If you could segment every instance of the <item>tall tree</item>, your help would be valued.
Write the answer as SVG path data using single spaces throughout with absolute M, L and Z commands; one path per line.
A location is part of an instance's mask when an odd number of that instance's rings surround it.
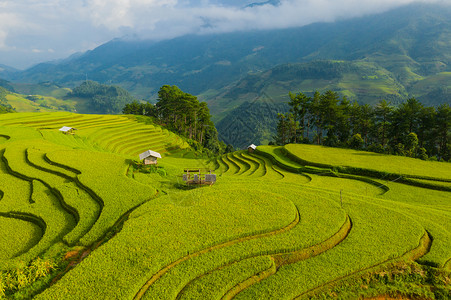
M 286 144 L 294 141 L 294 136 L 296 131 L 295 128 L 295 123 L 293 114 L 289 113 L 290 114 L 282 114 L 280 113 L 276 116 L 278 117 L 277 130 L 277 135 L 275 136 L 275 140 L 276 144 L 280 145 L 284 145 Z
M 393 110 L 393 108 L 390 104 L 390 103 L 385 100 L 381 100 L 375 107 L 374 113 L 375 119 L 375 127 L 379 129 L 377 133 L 377 138 L 379 143 L 383 146 L 386 144 L 387 138 L 387 130 L 390 125 L 390 116 Z
M 412 132 L 411 131 L 406 137 L 404 145 L 405 145 L 405 149 L 407 156 L 411 157 L 415 157 L 416 156 L 416 152 L 418 145 L 418 138 L 416 134 Z
M 320 94 L 317 90 L 315 92 L 309 106 L 309 110 L 310 114 L 309 121 L 315 129 L 316 143 L 321 145 L 322 141 L 322 123 L 320 111 L 321 111 L 320 104 Z
M 335 134 L 336 124 L 338 112 L 339 97 L 337 93 L 329 90 L 320 96 L 320 111 L 322 126 L 327 131 L 327 135 L 330 136 Z
M 422 148 L 422 147 L 426 148 L 428 152 L 432 154 L 434 151 L 435 138 L 434 137 L 434 129 L 436 126 L 435 122 L 436 120 L 436 109 L 433 107 L 423 107 L 420 111 L 418 118 L 417 132 L 419 143 L 419 147 Z
M 218 152 L 221 148 L 218 138 L 218 133 L 212 121 L 210 120 L 211 116 L 206 102 L 199 102 L 196 96 L 183 92 L 176 86 L 163 85 L 158 92 L 159 97 L 155 107 L 156 111 L 151 112 L 157 115 L 161 122 L 165 123 L 167 127 L 179 134 L 196 141 L 206 148 L 214 152 Z
M 368 145 L 369 135 L 372 129 L 372 123 L 373 109 L 370 105 L 366 104 L 359 107 L 361 111 L 360 116 L 360 131 L 366 147 Z
M 438 146 L 438 150 L 439 158 L 449 161 L 451 158 L 451 108 L 449 104 L 443 104 L 437 107 L 435 135 Z
M 351 132 L 350 134 L 353 135 L 360 133 L 360 127 L 361 111 L 359 103 L 357 101 L 353 101 L 353 102 L 350 107 L 350 113 L 349 120 Z
M 302 93 L 295 94 L 289 93 L 290 100 L 289 104 L 290 108 L 290 111 L 293 115 L 293 119 L 295 124 L 294 143 L 297 143 L 298 139 L 298 126 L 301 133 L 302 140 L 304 139 L 306 131 L 305 129 L 306 125 L 306 116 L 308 112 L 308 109 L 311 98 Z M 308 129 L 307 131 L 307 138 L 308 136 Z
M 290 114 L 279 114 L 277 144 L 283 144 L 297 140 L 297 123 L 299 119 L 299 128 L 303 128 L 307 119 L 307 128 L 311 125 L 314 130 L 314 142 L 331 146 L 341 146 L 346 145 L 356 148 L 361 148 L 380 153 L 387 152 L 399 155 L 405 155 L 426 159 L 428 154 L 436 156 L 440 159 L 451 160 L 451 109 L 449 104 L 444 104 L 435 109 L 434 107 L 425 107 L 413 97 L 393 108 L 387 100 L 382 100 L 373 107 L 368 104 L 360 105 L 355 101 L 351 104 L 344 96 L 340 101 L 337 93 L 330 91 L 321 94 L 317 91 L 312 98 L 307 97 L 301 93 L 295 95 L 290 93 Z M 326 137 L 323 141 L 323 133 L 327 133 Z
M 423 106 L 419 101 L 414 98 L 410 98 L 404 103 L 400 103 L 398 110 L 403 122 L 404 130 L 407 134 L 411 132 L 417 132 L 417 127 L 419 123 L 419 120 Z
M 350 131 L 351 127 L 350 123 L 351 113 L 351 104 L 347 98 L 343 97 L 339 104 L 338 109 L 337 120 L 336 124 L 337 128 L 337 134 L 340 145 L 344 145 L 346 142 L 350 137 Z

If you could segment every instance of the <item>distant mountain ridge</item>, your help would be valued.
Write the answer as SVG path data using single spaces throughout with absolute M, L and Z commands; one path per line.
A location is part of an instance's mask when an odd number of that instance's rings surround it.
M 251 73 L 265 71 L 279 64 L 306 62 L 314 60 L 358 60 L 365 59 L 378 64 L 394 74 L 402 84 L 408 84 L 418 78 L 445 71 L 451 71 L 451 21 L 448 17 L 451 13 L 451 6 L 423 5 L 410 5 L 381 14 L 333 23 L 319 23 L 297 28 L 198 36 L 192 35 L 159 42 L 114 40 L 84 54 L 60 63 L 43 63 L 21 72 L 12 73 L 6 79 L 25 82 L 53 81 L 59 84 L 74 86 L 87 78 L 104 83 L 120 84 L 139 97 L 148 98 L 155 94 L 160 86 L 168 83 L 178 85 L 181 89 L 194 94 L 199 94 L 212 89 L 221 89 Z
M 9 66 L 2 64 L 0 64 L 0 78 L 4 78 L 8 77 L 17 72 L 19 72 L 19 70 Z
M 15 89 L 14 88 L 9 81 L 3 80 L 5 79 L 0 79 L 0 87 L 2 87 L 11 92 L 15 92 Z
M 155 99 L 159 88 L 165 84 L 176 85 L 185 92 L 199 96 L 200 100 L 208 102 L 215 121 L 224 119 L 243 103 L 263 99 L 275 104 L 288 101 L 288 92 L 310 92 L 316 90 L 332 89 L 352 100 L 370 103 L 383 99 L 399 102 L 414 96 L 430 106 L 448 102 L 451 98 L 451 11 L 451 5 L 427 4 L 412 4 L 383 13 L 331 23 L 318 23 L 298 28 L 227 33 L 210 35 L 191 35 L 158 42 L 145 41 L 113 40 L 93 50 L 56 63 L 43 63 L 26 70 L 0 76 L 16 82 L 54 82 L 59 85 L 73 87 L 88 79 L 108 84 L 120 85 L 140 99 Z M 268 1 L 275 6 L 277 1 Z

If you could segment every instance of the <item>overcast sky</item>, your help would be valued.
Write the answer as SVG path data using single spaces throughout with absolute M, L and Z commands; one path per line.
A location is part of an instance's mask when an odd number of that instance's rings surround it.
M 190 33 L 229 32 L 238 30 L 255 29 L 283 28 L 301 26 L 320 21 L 329 21 L 380 12 L 417 1 L 413 0 L 281 0 L 279 5 L 264 5 L 247 7 L 248 4 L 267 0 L 0 0 L 0 63 L 18 68 L 25 68 L 39 62 L 67 57 L 76 52 L 89 50 L 114 38 L 127 36 L 151 39 L 166 39 Z M 451 0 L 419 0 L 423 2 L 438 2 L 451 4 Z

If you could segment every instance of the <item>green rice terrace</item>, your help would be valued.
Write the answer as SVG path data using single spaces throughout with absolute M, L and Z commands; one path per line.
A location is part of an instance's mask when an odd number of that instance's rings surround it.
M 136 117 L 121 115 L 87 115 L 60 112 L 56 113 L 17 113 L 0 115 L 0 298 L 15 299 L 323 299 L 331 298 L 353 299 L 391 296 L 412 299 L 451 299 L 451 164 L 357 151 L 308 145 L 260 146 L 253 152 L 237 151 L 214 158 L 204 156 L 192 150 L 184 139 L 160 126 L 137 121 Z M 183 184 L 182 175 L 186 168 L 211 169 L 217 176 L 216 183 L 210 186 L 194 187 Z M 138 163 L 138 155 L 148 149 L 162 153 L 157 167 L 146 168 Z M 58 130 L 65 125 L 75 128 L 74 134 L 65 134 Z

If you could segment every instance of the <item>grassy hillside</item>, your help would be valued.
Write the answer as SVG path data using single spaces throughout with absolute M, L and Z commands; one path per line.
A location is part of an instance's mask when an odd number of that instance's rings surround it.
M 37 84 L 29 83 L 10 83 L 14 88 L 14 90 L 18 93 L 26 95 L 39 95 L 48 96 L 61 99 L 67 95 L 67 94 L 72 91 L 68 88 L 62 87 L 53 83 L 48 82 L 35 83 Z
M 12 92 L 0 86 L 0 105 L 7 108 L 7 110 L 13 110 L 17 112 L 46 112 L 62 110 L 65 111 L 74 111 L 76 103 L 74 100 L 64 100 L 49 96 L 44 96 L 32 94 L 24 95 Z
M 11 105 L 9 105 L 7 100 L 6 97 L 7 96 L 9 92 L 5 89 L 1 87 L 0 88 L 0 113 L 5 113 L 14 112 L 14 110 Z
M 427 298 L 450 294 L 451 220 L 449 164 L 410 159 L 379 155 L 377 166 L 362 152 L 298 145 L 282 147 L 259 146 L 256 152 L 238 151 L 214 158 L 202 157 L 189 149 L 182 139 L 155 125 L 140 123 L 126 116 L 86 115 L 59 113 L 21 113 L 0 115 L 0 235 L 9 238 L 0 240 L 0 295 L 22 299 L 35 295 L 37 299 L 114 299 L 236 299 L 353 298 L 383 295 Z M 180 178 L 185 168 L 202 168 L 213 170 L 218 179 L 214 185 L 201 187 L 186 186 Z M 137 155 L 148 149 L 162 152 L 157 168 L 142 168 L 135 162 Z M 65 135 L 57 130 L 62 126 L 76 127 L 75 135 Z
M 407 91 L 398 81 L 393 74 L 376 64 L 364 61 L 347 62 L 343 61 L 316 61 L 308 63 L 290 64 L 281 65 L 264 72 L 248 75 L 215 99 L 208 102 L 213 113 L 222 116 L 227 116 L 226 112 L 241 104 L 250 100 L 267 99 L 273 103 L 285 103 L 289 101 L 288 92 L 295 92 L 300 91 L 311 96 L 315 91 L 322 92 L 329 90 L 337 91 L 341 96 L 345 96 L 349 99 L 364 103 L 375 104 L 383 98 L 395 104 L 400 102 L 407 97 Z M 235 115 L 234 111 L 231 116 Z
M 43 82 L 35 84 L 11 83 L 6 81 L 5 86 L 9 86 L 9 90 L 3 90 L 4 97 L 1 98 L 5 105 L 10 105 L 16 112 L 39 112 L 62 111 L 68 111 L 82 113 L 120 113 L 125 104 L 136 100 L 127 91 L 117 86 L 103 85 L 90 81 L 85 81 L 78 87 L 71 89 L 54 84 L 50 82 Z
M 61 110 L 68 111 L 75 111 L 75 102 L 70 100 L 69 101 L 58 99 L 53 97 L 36 95 L 30 95 L 28 96 L 14 93 L 10 93 L 6 98 L 7 103 L 13 107 L 16 111 L 21 112 L 48 112 Z

